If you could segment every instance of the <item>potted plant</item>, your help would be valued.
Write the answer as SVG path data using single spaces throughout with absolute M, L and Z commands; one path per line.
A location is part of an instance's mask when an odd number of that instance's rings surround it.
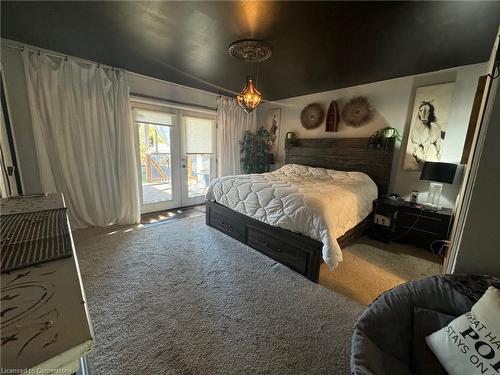
M 270 150 L 270 133 L 262 127 L 254 134 L 250 131 L 245 131 L 240 142 L 240 155 L 241 167 L 244 173 L 262 173 L 268 170 L 269 164 L 272 159 L 269 152 Z
M 378 130 L 371 135 L 369 142 L 369 147 L 383 150 L 384 151 L 393 151 L 396 140 L 401 141 L 402 138 L 398 130 L 392 127 L 385 127 Z

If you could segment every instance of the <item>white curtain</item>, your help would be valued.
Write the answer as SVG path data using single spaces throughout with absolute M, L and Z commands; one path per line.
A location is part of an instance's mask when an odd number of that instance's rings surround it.
M 254 132 L 257 130 L 256 113 L 252 112 L 249 114 L 239 107 L 235 100 L 227 97 L 221 96 L 217 102 L 217 148 L 218 170 L 218 176 L 241 174 L 240 153 L 240 148 L 239 141 L 241 140 L 243 132 L 247 130 Z
M 63 192 L 73 228 L 137 223 L 140 219 L 140 207 L 137 170 L 134 141 L 134 132 L 129 105 L 129 88 L 124 72 L 52 57 L 23 52 L 23 60 L 42 186 L 45 192 Z

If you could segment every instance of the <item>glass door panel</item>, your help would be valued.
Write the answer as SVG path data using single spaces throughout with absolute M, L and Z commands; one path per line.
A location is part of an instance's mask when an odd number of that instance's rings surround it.
M 143 204 L 153 203 L 172 200 L 172 184 L 170 138 L 170 129 L 168 126 L 154 125 L 146 123 L 139 123 L 140 156 L 142 184 L 143 190 L 142 198 Z
M 187 193 L 188 198 L 203 196 L 206 194 L 211 178 L 211 155 L 203 154 L 187 154 L 187 174 L 188 178 L 187 185 L 188 190 Z
M 203 203 L 205 195 L 211 180 L 214 176 L 215 168 L 214 156 L 215 124 L 215 119 L 209 116 L 203 117 L 199 115 L 183 115 L 183 136 L 184 140 L 183 165 L 184 172 L 183 181 L 183 205 L 190 205 Z
M 139 162 L 140 177 L 142 196 L 142 212 L 149 212 L 172 208 L 180 206 L 180 182 L 178 170 L 179 161 L 177 149 L 179 145 L 179 134 L 176 127 L 176 114 L 162 111 L 143 108 L 134 108 L 134 118 L 138 128 Z

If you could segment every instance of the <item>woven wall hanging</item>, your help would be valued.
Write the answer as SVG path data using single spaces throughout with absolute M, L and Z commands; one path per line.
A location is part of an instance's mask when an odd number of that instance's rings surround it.
M 367 99 L 367 98 L 360 96 L 354 97 L 346 103 L 342 111 L 342 119 L 347 126 L 355 127 L 359 127 L 364 125 L 370 121 L 373 117 L 373 108 Z
M 323 109 L 319 103 L 313 103 L 308 105 L 302 110 L 300 119 L 303 127 L 306 129 L 313 129 L 318 127 L 322 123 L 325 114 Z

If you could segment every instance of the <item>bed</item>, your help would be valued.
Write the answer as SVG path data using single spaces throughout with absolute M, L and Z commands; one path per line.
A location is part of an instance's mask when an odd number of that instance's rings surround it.
M 298 139 L 286 153 L 286 165 L 276 171 L 262 174 L 225 176 L 212 181 L 207 194 L 206 223 L 299 272 L 314 282 L 318 281 L 320 264 L 322 260 L 333 270 L 342 260 L 341 248 L 349 245 L 362 234 L 370 220 L 373 200 L 379 195 L 387 192 L 392 162 L 392 151 L 388 152 L 369 148 L 367 138 L 349 139 Z

